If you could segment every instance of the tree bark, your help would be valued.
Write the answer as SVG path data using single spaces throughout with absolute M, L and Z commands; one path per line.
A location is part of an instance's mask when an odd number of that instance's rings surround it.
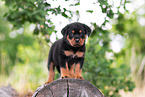
M 19 97 L 19 96 L 18 92 L 9 85 L 8 86 L 4 86 L 0 88 L 0 97 Z
M 89 82 L 84 80 L 74 79 L 59 79 L 61 80 L 57 80 L 51 83 L 44 85 L 41 86 L 37 88 L 37 89 L 33 95 L 32 97 L 104 97 L 102 93 L 93 85 Z

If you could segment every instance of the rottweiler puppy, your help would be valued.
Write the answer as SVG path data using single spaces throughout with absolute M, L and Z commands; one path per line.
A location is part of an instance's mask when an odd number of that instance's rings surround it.
M 49 74 L 48 79 L 46 83 L 49 83 L 53 81 L 54 80 L 55 72 L 55 70 L 54 72 L 55 66 L 60 74 L 61 72 L 61 78 L 69 78 L 84 79 L 81 74 L 84 61 L 85 49 L 85 42 L 86 36 L 90 36 L 91 32 L 91 28 L 86 25 L 78 22 L 76 22 L 65 26 L 62 30 L 61 32 L 63 36 L 63 38 L 58 40 L 55 42 L 53 44 L 50 49 L 48 60 L 48 68 Z M 75 72 L 74 74 L 74 70 L 75 68 Z

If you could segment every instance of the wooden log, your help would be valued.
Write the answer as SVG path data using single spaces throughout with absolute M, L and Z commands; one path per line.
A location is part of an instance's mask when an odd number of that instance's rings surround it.
M 74 79 L 59 79 L 61 80 L 57 80 L 49 84 L 43 85 L 37 88 L 37 89 L 33 95 L 32 97 L 104 97 L 102 93 L 93 85 L 89 82 L 84 80 Z
M 0 97 L 19 97 L 19 96 L 18 92 L 9 85 L 8 86 L 4 86 L 0 88 Z

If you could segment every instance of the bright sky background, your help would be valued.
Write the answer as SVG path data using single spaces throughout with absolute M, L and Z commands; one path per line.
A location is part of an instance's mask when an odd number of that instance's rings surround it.
M 96 23 L 99 27 L 104 21 L 106 16 L 106 18 L 107 18 L 105 13 L 102 13 L 101 9 L 99 5 L 99 3 L 95 4 L 92 3 L 96 3 L 96 0 L 80 0 L 80 5 L 73 7 L 75 6 L 70 7 L 69 5 L 73 3 L 76 3 L 76 1 L 72 0 L 68 1 L 70 2 L 65 2 L 65 0 L 57 0 L 52 1 L 48 0 L 49 3 L 51 4 L 52 8 L 58 7 L 59 5 L 69 10 L 74 11 L 79 10 L 80 14 L 80 17 L 78 22 L 84 23 L 91 27 L 92 28 L 90 23 Z M 59 31 L 58 32 L 57 34 L 53 33 L 50 38 L 52 43 L 53 42 L 56 41 L 56 35 L 58 38 L 62 38 L 61 31 L 61 30 L 65 25 L 70 23 L 75 22 L 77 21 L 77 17 L 74 16 L 71 21 L 68 20 L 60 15 L 56 16 L 55 15 L 51 15 L 48 17 L 52 19 L 50 20 L 56 25 L 55 30 Z M 111 49 L 115 52 L 117 53 L 120 52 L 122 47 L 124 46 L 125 38 L 120 35 L 113 35 L 112 33 L 111 38 L 112 40 L 111 45 Z M 130 11 L 130 13 L 137 9 L 144 4 L 144 0 L 133 0 L 133 2 L 131 3 L 126 4 L 126 8 Z M 116 7 L 120 6 L 120 0 L 108 0 L 109 5 L 110 4 L 114 4 L 113 10 L 116 14 L 117 13 L 117 9 Z M 141 17 L 138 20 L 141 25 L 145 25 L 145 19 L 145 18 Z M 107 23 L 104 28 L 108 30 L 112 28 L 111 24 Z M 138 13 L 140 14 L 144 14 L 145 11 L 142 11 L 145 9 L 141 8 L 143 9 L 139 9 Z M 123 13 L 126 11 L 122 8 L 124 7 L 120 7 L 119 11 L 122 13 Z M 93 10 L 93 13 L 86 12 L 86 10 Z M 114 18 L 116 18 L 119 16 L 115 15 Z M 69 15 L 69 13 L 66 14 Z M 143 20 L 144 22 L 142 22 Z
M 99 5 L 100 4 L 95 2 L 97 1 L 95 0 L 80 0 L 80 5 L 76 6 L 68 6 L 73 3 L 74 4 L 78 2 L 74 0 L 70 0 L 67 2 L 64 0 L 47 0 L 51 5 L 52 8 L 56 8 L 56 7 L 60 6 L 63 8 L 65 8 L 74 12 L 74 17 L 70 20 L 69 20 L 64 17 L 60 15 L 55 16 L 54 14 L 49 13 L 49 16 L 46 16 L 46 19 L 51 19 L 51 20 L 54 24 L 55 25 L 55 29 L 57 32 L 55 35 L 54 31 L 50 37 L 51 42 L 52 42 L 56 41 L 56 37 L 61 38 L 62 38 L 61 29 L 66 26 L 66 25 L 70 23 L 78 21 L 77 20 L 77 16 L 75 15 L 75 11 L 78 10 L 79 10 L 80 14 L 79 20 L 78 22 L 84 23 L 92 28 L 93 31 L 93 28 L 90 23 L 96 23 L 99 27 L 104 22 L 105 18 L 105 17 L 110 21 L 107 17 L 105 13 L 102 13 L 101 9 Z M 139 17 L 137 17 L 138 21 L 139 22 L 141 26 L 145 26 L 145 17 L 141 16 L 145 14 L 145 8 L 144 8 L 140 6 L 145 6 L 145 0 L 129 0 L 133 2 L 131 3 L 126 4 L 127 11 L 128 9 L 131 14 L 134 10 L 137 10 L 137 12 L 139 15 Z M 110 37 L 112 40 L 111 45 L 111 49 L 115 52 L 117 53 L 120 52 L 122 47 L 124 46 L 125 38 L 120 35 L 113 35 L 113 33 Z M 114 4 L 113 11 L 113 12 L 117 13 L 117 9 L 116 7 L 120 6 L 120 0 L 108 0 L 109 5 L 110 4 Z M 18 36 L 16 35 L 17 33 L 15 32 L 23 33 L 23 28 L 18 30 L 10 33 L 10 37 L 14 38 L 14 37 Z M 110 23 L 106 23 L 105 27 L 102 28 L 108 30 L 112 28 L 111 23 L 110 25 L 111 21 Z M 120 7 L 119 11 L 122 13 L 124 13 L 125 12 L 123 8 L 124 7 Z M 35 25 L 31 25 L 30 28 L 31 30 L 35 30 L 32 28 L 35 28 Z M 86 12 L 86 10 L 93 10 L 93 13 Z M 116 14 L 114 17 L 114 19 L 118 17 Z M 70 13 L 65 13 L 69 16 L 70 16 Z M 129 13 L 127 17 L 130 18 L 130 17 Z M 96 4 L 92 4 L 95 3 L 96 3 Z M 124 1 L 126 0 L 122 0 Z M 47 25 L 47 22 L 46 23 Z M 101 46 L 101 43 L 100 44 Z

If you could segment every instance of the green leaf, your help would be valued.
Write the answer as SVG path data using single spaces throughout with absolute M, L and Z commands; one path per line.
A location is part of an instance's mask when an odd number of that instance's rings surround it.
M 75 6 L 80 5 L 80 2 L 79 2 L 75 4 Z
M 68 15 L 65 14 L 65 12 L 62 12 L 62 16 L 65 16 L 63 17 L 68 18 Z
M 37 27 L 35 28 L 33 33 L 36 35 L 40 34 L 39 33 L 39 29 Z
M 86 12 L 94 13 L 93 12 L 93 10 L 86 10 Z

